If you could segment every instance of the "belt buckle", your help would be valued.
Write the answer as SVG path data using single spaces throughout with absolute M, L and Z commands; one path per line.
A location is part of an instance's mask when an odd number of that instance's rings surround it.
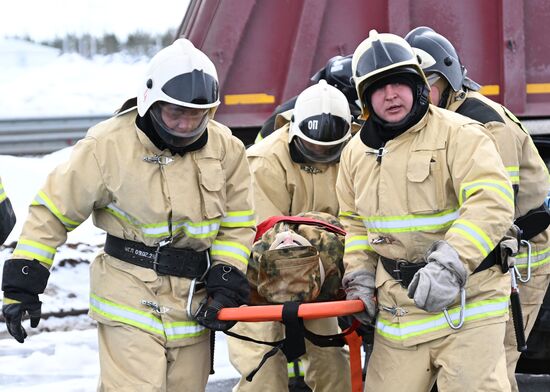
M 398 282 L 403 282 L 402 276 L 401 273 L 401 266 L 407 264 L 407 261 L 402 259 L 398 259 L 396 260 L 395 261 L 395 269 L 393 269 L 393 271 L 397 277 L 395 280 Z
M 162 248 L 170 244 L 171 244 L 172 240 L 170 237 L 169 239 L 165 239 L 160 241 L 157 245 L 157 247 L 155 251 L 155 255 L 152 264 L 152 269 L 156 272 L 158 273 L 158 264 L 159 266 L 158 259 Z

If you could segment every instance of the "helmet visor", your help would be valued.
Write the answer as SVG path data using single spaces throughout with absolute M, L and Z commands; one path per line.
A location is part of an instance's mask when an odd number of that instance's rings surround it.
M 296 135 L 311 143 L 321 145 L 334 145 L 339 144 L 346 140 L 351 136 L 350 129 L 350 123 L 341 117 L 332 115 L 331 113 L 324 113 L 308 117 L 302 120 L 298 125 L 299 132 Z
M 335 145 L 321 145 L 312 143 L 305 140 L 300 137 L 295 137 L 294 142 L 296 147 L 306 160 L 313 163 L 330 163 L 339 161 L 340 156 L 347 140 L 341 142 Z
M 159 135 L 162 139 L 170 145 L 176 147 L 184 147 L 193 143 L 205 132 L 209 118 L 208 113 L 210 109 L 202 109 L 190 108 L 164 102 L 156 102 L 151 109 L 151 115 L 154 122 L 157 126 L 156 128 Z
M 162 88 L 163 92 L 170 97 L 181 102 L 196 105 L 212 105 L 218 101 L 218 83 L 214 77 L 202 71 L 194 70 L 192 72 L 181 74 L 167 81 Z

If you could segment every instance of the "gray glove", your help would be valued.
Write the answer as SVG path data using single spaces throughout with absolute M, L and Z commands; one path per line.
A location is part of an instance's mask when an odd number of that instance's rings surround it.
M 342 282 L 346 295 L 347 300 L 361 299 L 364 304 L 366 310 L 363 312 L 353 314 L 354 317 L 364 324 L 370 324 L 375 319 L 377 307 L 375 293 L 375 280 L 373 274 L 365 271 L 358 271 L 343 276 Z
M 408 296 L 413 299 L 417 307 L 428 312 L 441 312 L 455 301 L 461 289 L 465 286 L 467 279 L 467 272 L 455 249 L 445 241 L 435 241 L 426 254 L 426 259 L 427 265 L 415 273 L 411 282 L 408 288 Z

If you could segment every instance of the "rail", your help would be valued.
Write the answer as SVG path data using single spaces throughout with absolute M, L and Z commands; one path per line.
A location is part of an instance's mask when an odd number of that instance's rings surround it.
M 110 117 L 110 115 L 90 115 L 86 116 L 49 117 L 25 119 L 16 118 L 10 119 L 0 119 L 0 154 L 15 155 L 36 155 L 47 154 L 75 144 L 79 140 L 83 138 L 90 127 Z
M 36 155 L 47 154 L 75 144 L 79 140 L 83 138 L 90 127 L 110 117 L 106 115 L 100 115 L 34 118 L 28 119 L 0 119 L 0 155 Z M 550 132 L 550 119 L 523 119 L 522 122 L 537 140 L 542 137 L 541 142 Z M 235 134 L 242 137 L 238 129 L 234 129 Z

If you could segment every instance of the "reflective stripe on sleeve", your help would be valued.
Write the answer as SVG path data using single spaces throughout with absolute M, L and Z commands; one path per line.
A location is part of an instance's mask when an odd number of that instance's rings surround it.
M 369 245 L 368 240 L 368 236 L 352 236 L 346 237 L 345 244 L 345 248 L 344 253 L 348 253 L 356 251 L 362 251 L 366 250 L 369 251 L 373 251 L 373 248 Z
M 507 183 L 500 181 L 482 180 L 484 181 L 476 181 L 462 184 L 461 189 L 459 195 L 459 204 L 461 205 L 474 193 L 479 190 L 490 190 L 495 192 L 499 194 L 504 200 L 514 206 L 514 194 L 512 190 Z
M 3 185 L 0 182 L 0 203 L 4 201 L 7 197 L 6 193 L 5 193 Z
M 354 212 L 350 211 L 346 211 L 344 212 L 340 212 L 339 217 L 340 219 L 345 218 L 352 219 L 356 220 L 363 221 L 365 218 L 361 216 Z
M 215 240 L 212 245 L 210 252 L 211 256 L 224 256 L 229 257 L 235 259 L 244 264 L 248 266 L 248 262 L 250 254 L 250 250 L 246 247 L 241 244 L 236 242 L 228 241 Z
M 19 239 L 16 247 L 13 253 L 13 257 L 20 256 L 24 256 L 32 258 L 51 266 L 56 252 L 56 249 L 46 245 L 40 243 L 35 241 L 23 239 Z
M 60 222 L 64 225 L 67 231 L 71 231 L 78 227 L 82 222 L 73 221 L 62 214 L 54 204 L 47 196 L 43 191 L 39 191 L 37 195 L 31 204 L 32 205 L 41 205 L 47 208 L 53 215 L 57 217 Z
M 255 219 L 254 211 L 250 210 L 245 211 L 240 211 L 228 212 L 226 216 L 221 220 L 221 227 L 227 227 L 231 228 L 238 227 L 255 227 L 256 224 Z
M 463 237 L 467 239 L 477 247 L 482 253 L 485 258 L 492 250 L 495 246 L 490 239 L 483 230 L 471 222 L 463 219 L 457 219 L 453 224 L 449 230 L 449 232 L 454 232 Z
M 175 233 L 183 230 L 186 235 L 191 238 L 204 238 L 215 237 L 218 233 L 220 226 L 220 219 L 216 219 L 212 220 L 199 222 L 184 221 L 174 222 L 174 229 Z
M 519 166 L 508 166 L 507 165 L 506 170 L 511 181 L 513 185 L 518 185 L 520 182 L 520 170 Z

